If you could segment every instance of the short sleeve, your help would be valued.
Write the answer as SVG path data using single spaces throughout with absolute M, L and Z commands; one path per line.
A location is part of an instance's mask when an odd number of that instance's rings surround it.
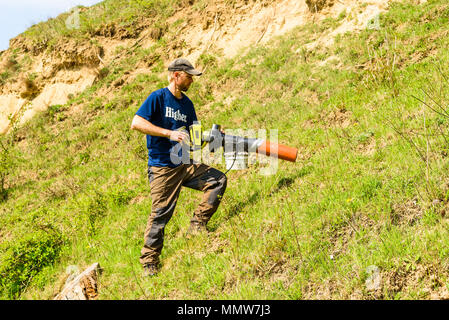
M 198 121 L 196 113 L 194 108 L 193 107 L 193 103 L 192 106 L 192 121 Z
M 157 113 L 160 109 L 159 96 L 153 93 L 152 93 L 143 103 L 140 107 L 136 113 L 136 115 L 137 115 L 151 122 L 154 118 Z

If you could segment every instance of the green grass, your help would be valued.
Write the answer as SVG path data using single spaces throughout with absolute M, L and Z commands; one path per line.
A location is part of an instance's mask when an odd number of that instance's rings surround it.
M 85 41 L 94 36 L 118 32 L 122 32 L 128 37 L 135 38 L 139 30 L 138 24 L 140 19 L 148 19 L 155 20 L 155 25 L 159 24 L 174 13 L 176 9 L 176 1 L 166 0 L 129 0 L 125 1 L 111 0 L 106 0 L 92 6 L 87 10 L 82 6 L 75 7 L 72 11 L 64 13 L 53 19 L 33 25 L 23 34 L 26 38 L 31 40 L 35 50 L 39 51 L 56 48 L 58 44 L 70 38 L 80 41 Z
M 60 237 L 46 247 L 58 249 L 39 263 L 39 270 L 27 273 L 26 279 L 2 280 L 1 298 L 46 299 L 57 293 L 67 266 L 74 264 L 84 267 L 98 261 L 104 270 L 100 278 L 100 299 L 422 299 L 448 285 L 448 221 L 444 213 L 448 202 L 447 149 L 447 117 L 436 113 L 415 98 L 421 99 L 433 108 L 447 105 L 448 39 L 440 36 L 448 27 L 448 7 L 443 0 L 435 0 L 418 7 L 406 1 L 392 4 L 389 11 L 380 17 L 381 30 L 371 29 L 339 36 L 332 48 L 318 48 L 311 52 L 298 50 L 328 28 L 335 28 L 342 18 L 306 25 L 234 59 L 224 59 L 213 53 L 201 56 L 200 63 L 215 65 L 193 84 L 188 94 L 195 104 L 205 129 L 217 122 L 228 129 L 278 129 L 280 143 L 300 148 L 299 162 L 280 162 L 276 175 L 262 176 L 259 170 L 264 165 L 257 163 L 243 172 L 230 172 L 228 186 L 220 208 L 210 222 L 211 235 L 186 239 L 185 234 L 191 216 L 199 200 L 200 193 L 183 188 L 174 216 L 166 228 L 161 274 L 151 279 L 143 279 L 138 259 L 143 240 L 143 233 L 151 207 L 143 136 L 128 129 L 135 111 L 150 92 L 165 85 L 162 63 L 154 64 L 152 74 L 138 75 L 134 81 L 116 89 L 113 97 L 99 97 L 96 92 L 119 78 L 149 52 L 138 48 L 109 67 L 106 76 L 64 106 L 53 106 L 18 131 L 24 140 L 16 144 L 15 151 L 21 154 L 21 160 L 9 177 L 8 200 L 1 204 L 0 229 L 2 248 L 19 248 L 25 240 L 23 233 L 33 237 L 54 229 Z M 377 265 L 382 273 L 383 287 L 374 293 L 366 290 L 367 267 Z M 132 24 L 135 17 L 131 7 L 122 18 L 106 10 L 109 20 L 122 19 Z M 17 269 L 14 259 L 1 259 L 0 270 Z M 342 66 L 329 63 L 321 66 L 317 63 L 335 55 Z M 79 104 L 84 107 L 80 113 L 69 113 L 70 107 Z M 169 2 L 153 2 L 165 9 Z M 158 19 L 172 14 L 167 8 Z M 12 256 L 4 249 L 1 258 Z M 136 6 L 149 3 L 135 0 Z

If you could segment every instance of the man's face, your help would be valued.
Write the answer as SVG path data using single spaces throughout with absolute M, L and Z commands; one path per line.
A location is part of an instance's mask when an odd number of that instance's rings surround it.
M 180 72 L 175 73 L 175 78 L 176 84 L 178 87 L 182 92 L 186 92 L 189 88 L 190 86 L 193 82 L 193 76 L 188 74 L 185 72 L 180 71 Z

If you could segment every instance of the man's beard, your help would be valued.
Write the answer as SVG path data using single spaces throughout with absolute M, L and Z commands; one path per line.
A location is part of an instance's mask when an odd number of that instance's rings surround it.
M 187 92 L 190 86 L 184 86 L 186 85 L 182 86 L 179 86 L 180 91 L 185 92 Z

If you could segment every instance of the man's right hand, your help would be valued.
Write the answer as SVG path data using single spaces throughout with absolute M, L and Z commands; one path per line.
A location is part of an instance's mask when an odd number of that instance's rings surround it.
M 181 142 L 185 139 L 189 144 L 189 136 L 187 132 L 183 130 L 177 130 L 173 131 L 156 126 L 147 120 L 135 114 L 131 125 L 131 129 L 136 130 L 145 134 L 153 136 L 168 137 L 171 141 Z
M 178 142 L 182 142 L 184 140 L 188 141 L 189 139 L 189 138 L 188 134 L 182 131 L 171 131 L 169 138 L 170 140 Z

